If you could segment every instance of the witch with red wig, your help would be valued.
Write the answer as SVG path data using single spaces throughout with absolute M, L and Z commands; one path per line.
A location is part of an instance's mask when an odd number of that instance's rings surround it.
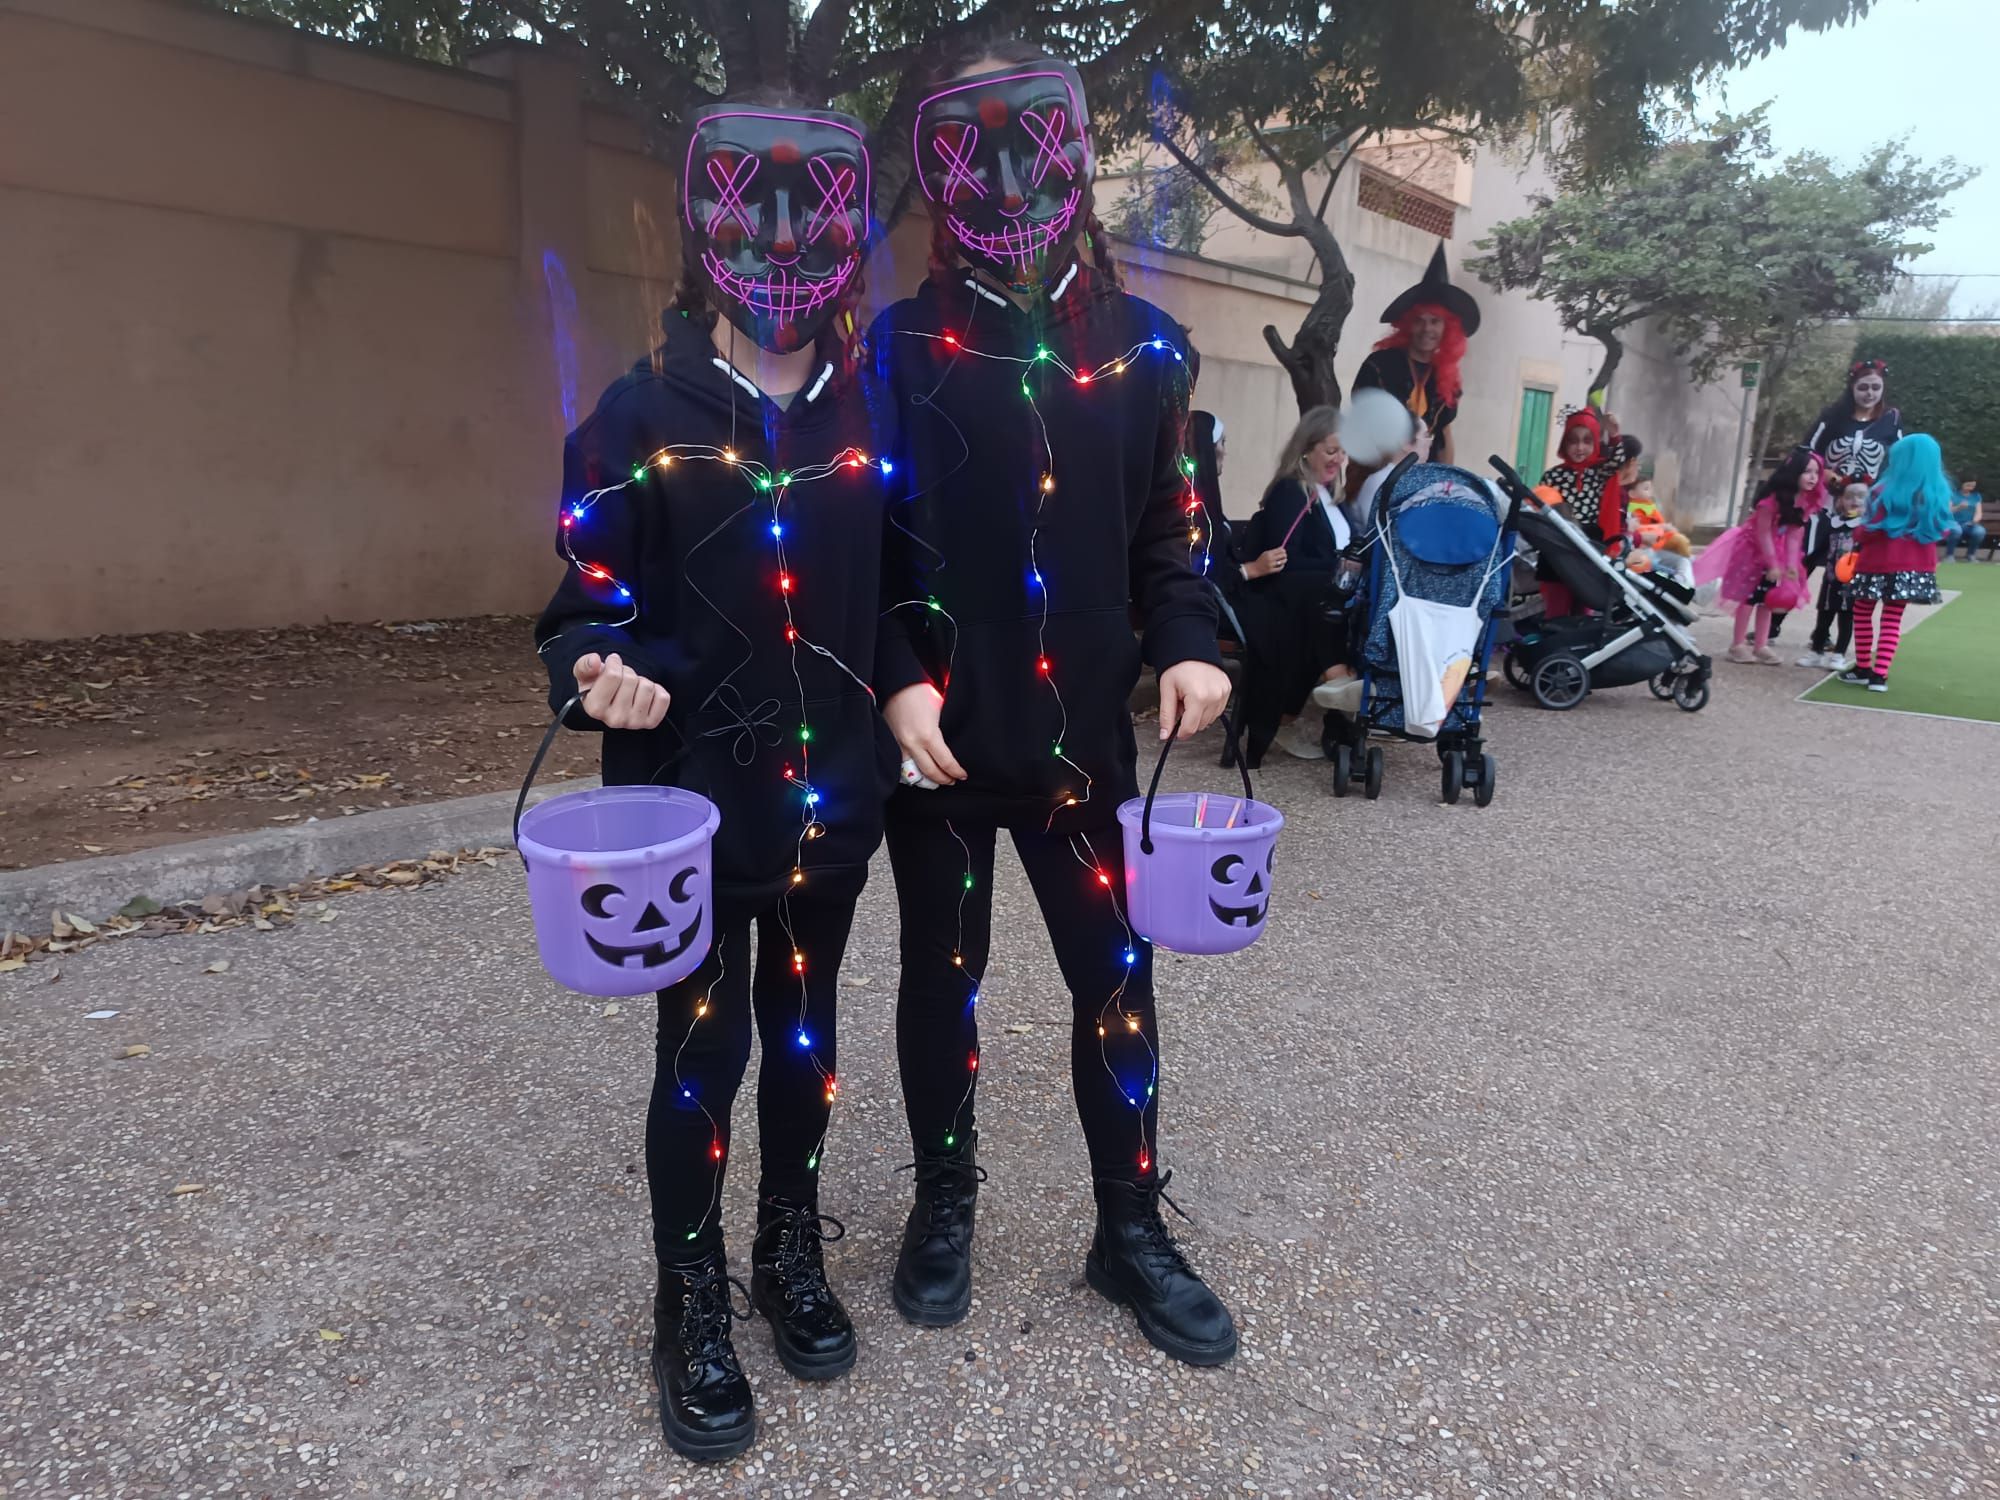
M 1440 242 L 1421 281 L 1398 296 L 1385 310 L 1381 319 L 1395 330 L 1375 345 L 1355 376 L 1353 391 L 1378 386 L 1401 400 L 1432 434 L 1429 457 L 1434 462 L 1453 463 L 1453 444 L 1450 430 L 1462 395 L 1461 367 L 1470 336 L 1478 330 L 1480 316 L 1477 304 L 1467 292 L 1449 283 L 1444 245 Z

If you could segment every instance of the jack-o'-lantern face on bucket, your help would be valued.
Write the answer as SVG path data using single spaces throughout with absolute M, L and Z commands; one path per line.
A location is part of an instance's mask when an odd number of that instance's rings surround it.
M 1071 64 L 1050 60 L 957 79 L 920 104 L 913 143 L 920 179 L 934 214 L 941 214 L 952 239 L 968 260 L 1015 287 L 1036 284 L 1062 265 L 1080 225 L 1096 171 L 1080 76 Z
M 870 168 L 861 126 L 853 117 L 826 111 L 723 105 L 700 118 L 692 134 L 683 179 L 683 220 L 703 274 L 728 321 L 765 349 L 786 353 L 809 344 L 839 308 L 841 295 L 861 267 L 869 228 Z
M 1261 926 L 1267 917 L 1271 876 L 1274 872 L 1275 850 L 1274 845 L 1267 853 L 1261 871 L 1235 854 L 1225 854 L 1213 862 L 1210 873 L 1214 888 L 1209 897 L 1210 909 L 1215 918 L 1226 925 L 1253 928 Z
M 698 903 L 690 904 L 690 886 L 699 872 L 690 866 L 676 875 L 668 887 L 669 911 L 663 913 L 658 904 L 647 899 L 635 917 L 629 914 L 631 899 L 621 886 L 609 883 L 596 883 L 584 891 L 580 904 L 590 922 L 585 929 L 586 943 L 597 958 L 616 968 L 628 968 L 635 961 L 642 969 L 661 968 L 685 954 L 700 935 L 705 913 Z

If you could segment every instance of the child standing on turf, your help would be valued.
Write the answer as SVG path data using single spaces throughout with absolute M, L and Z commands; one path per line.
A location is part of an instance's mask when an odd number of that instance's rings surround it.
M 1798 659 L 1797 665 L 1844 671 L 1850 664 L 1847 655 L 1853 632 L 1853 604 L 1850 584 L 1837 576 L 1841 560 L 1854 554 L 1859 544 L 1858 526 L 1868 498 L 1868 485 L 1859 479 L 1844 482 L 1835 509 L 1810 518 L 1806 557 L 1807 574 L 1816 568 L 1824 570 L 1817 602 L 1816 624 L 1807 652 Z M 1832 638 L 1837 623 L 1837 644 Z
M 1942 598 L 1936 581 L 1937 545 L 1951 527 L 1952 487 L 1943 470 L 1939 445 L 1929 434 L 1911 434 L 1895 442 L 1858 531 L 1857 568 L 1853 583 L 1855 662 L 1839 680 L 1878 692 L 1887 692 L 1889 670 L 1897 649 L 1903 612 L 1909 604 L 1935 604 Z M 1879 629 L 1874 614 L 1880 605 Z

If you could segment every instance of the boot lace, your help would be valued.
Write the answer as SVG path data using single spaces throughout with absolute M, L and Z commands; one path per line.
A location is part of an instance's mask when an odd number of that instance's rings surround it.
M 1145 1237 L 1141 1252 L 1152 1266 L 1161 1272 L 1182 1274 L 1192 1277 L 1196 1275 L 1159 1211 L 1159 1203 L 1164 1202 L 1185 1222 L 1193 1221 L 1165 1191 L 1173 1176 L 1170 1168 L 1149 1182 L 1130 1185 L 1147 1199 L 1146 1211 L 1139 1225 Z
M 844 1239 L 845 1225 L 838 1219 L 804 1206 L 782 1205 L 781 1216 L 775 1221 L 779 1227 L 777 1251 L 772 1263 L 773 1275 L 789 1301 L 798 1307 L 832 1297 L 824 1272 L 823 1246 Z
M 927 1218 L 924 1232 L 927 1238 L 942 1238 L 956 1251 L 964 1249 L 959 1238 L 963 1224 L 958 1212 L 957 1199 L 989 1179 L 985 1168 L 957 1157 L 919 1157 L 895 1170 L 915 1172 L 918 1204 L 926 1210 Z
M 720 1260 L 687 1276 L 679 1332 L 680 1346 L 691 1374 L 702 1364 L 719 1364 L 732 1373 L 741 1373 L 730 1335 L 730 1323 L 751 1318 L 748 1291 L 738 1279 L 728 1275 Z M 742 1294 L 743 1306 L 739 1312 L 733 1292 Z

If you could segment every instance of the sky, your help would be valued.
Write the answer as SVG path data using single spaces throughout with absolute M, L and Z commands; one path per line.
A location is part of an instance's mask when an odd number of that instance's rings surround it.
M 1710 107 L 1742 111 L 1770 99 L 1770 120 L 1779 153 L 1811 148 L 1851 164 L 1884 139 L 1907 134 L 1911 151 L 1927 161 L 1952 156 L 1983 174 L 1945 201 L 1949 215 L 1929 237 L 1936 248 L 1908 265 L 1912 273 L 1965 275 L 1953 311 L 2000 302 L 2000 93 L 1985 67 L 2000 46 L 2000 0 L 1877 0 L 1865 21 L 1819 34 L 1795 33 L 1789 45 L 1719 81 L 1706 98 Z

